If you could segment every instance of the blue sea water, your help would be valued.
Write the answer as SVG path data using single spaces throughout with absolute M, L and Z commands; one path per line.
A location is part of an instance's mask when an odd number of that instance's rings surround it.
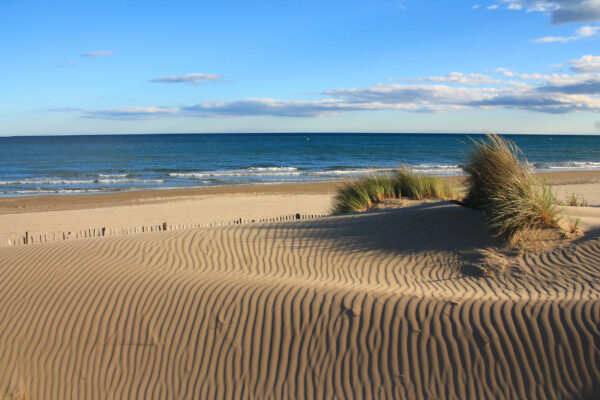
M 461 175 L 460 164 L 471 138 L 479 135 L 441 134 L 161 134 L 155 135 L 43 136 L 31 137 L 0 137 L 0 196 L 71 193 L 87 193 L 210 186 L 219 185 L 293 183 L 331 181 L 404 165 L 422 172 L 441 175 Z M 520 147 L 535 170 L 544 171 L 575 170 L 600 170 L 600 136 L 506 135 Z

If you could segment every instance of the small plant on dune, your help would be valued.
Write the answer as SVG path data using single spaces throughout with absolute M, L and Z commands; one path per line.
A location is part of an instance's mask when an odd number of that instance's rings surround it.
M 573 192 L 571 194 L 566 196 L 566 205 L 571 206 L 580 206 L 584 207 L 589 205 L 588 204 L 584 197 Z
M 557 211 L 556 206 L 557 202 L 547 182 L 538 180 L 528 166 L 525 157 L 515 144 L 497 135 L 488 134 L 486 138 L 479 141 L 474 140 L 469 151 L 466 155 L 466 162 L 462 169 L 467 173 L 468 191 L 463 203 L 483 211 L 488 221 L 488 225 L 512 245 L 522 244 L 524 236 L 541 229 L 550 228 L 559 230 Z
M 378 204 L 383 202 L 387 199 L 394 198 L 424 199 L 428 198 L 455 199 L 459 197 L 456 191 L 449 185 L 442 182 L 436 177 L 421 175 L 405 169 L 401 169 L 393 173 L 389 172 L 370 176 L 362 179 L 350 180 L 339 190 L 334 199 L 333 214 L 368 211 Z
M 574 192 L 569 195 L 567 195 L 566 202 L 567 205 L 570 206 L 577 206 L 579 197 L 576 193 L 575 194 Z
M 580 218 L 568 218 L 568 224 L 567 231 L 571 236 L 572 237 L 576 237 L 582 234 L 581 233 L 579 226 L 580 222 Z

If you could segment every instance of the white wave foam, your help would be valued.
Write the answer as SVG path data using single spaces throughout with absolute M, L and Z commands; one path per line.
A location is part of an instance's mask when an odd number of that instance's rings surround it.
M 101 183 L 105 184 L 114 183 L 161 183 L 166 181 L 163 179 L 99 179 L 92 182 L 97 183 Z
M 267 171 L 271 172 L 288 171 L 295 171 L 299 169 L 295 167 L 249 167 L 244 170 L 262 172 Z
M 462 171 L 458 165 L 443 165 L 423 164 L 421 165 L 407 165 L 407 168 L 419 173 L 432 174 L 460 174 Z M 308 175 L 329 176 L 345 176 L 362 175 L 389 171 L 393 173 L 394 169 L 370 168 L 365 169 L 357 169 L 339 170 L 319 171 L 309 172 Z
M 127 173 L 113 174 L 99 174 L 101 173 L 95 175 L 102 178 L 120 178 L 127 177 L 128 175 Z
M 340 170 L 314 171 L 306 173 L 309 175 L 326 176 L 336 176 L 353 175 L 357 175 L 382 172 L 389 171 L 386 169 L 374 169 L 370 168 L 368 169 L 362 169 Z
M 58 193 L 63 194 L 88 193 L 97 192 L 102 192 L 105 190 L 99 189 L 61 189 L 57 190 L 47 189 L 37 189 L 33 190 L 19 190 L 15 191 L 3 192 L 3 194 L 54 194 Z
M 293 175 L 300 175 L 298 168 L 292 167 L 249 167 L 251 168 L 228 170 L 221 170 L 202 172 L 171 173 L 169 173 L 169 176 L 174 177 L 200 179 L 198 178 L 217 177 L 251 176 L 270 176 Z
M 557 162 L 539 163 L 536 167 L 537 170 L 596 170 L 600 169 L 600 162 L 584 161 L 568 161 L 566 162 Z
M 57 179 L 49 178 L 30 178 L 32 179 L 27 179 L 15 181 L 0 181 L 0 185 L 29 185 L 52 184 L 56 185 L 61 184 L 80 184 L 93 183 L 95 180 L 66 180 L 55 178 Z
M 0 185 L 65 185 L 88 184 L 99 184 L 122 183 L 161 183 L 166 180 L 160 179 L 103 179 L 81 180 L 69 180 L 54 178 L 33 178 L 14 181 L 0 181 Z

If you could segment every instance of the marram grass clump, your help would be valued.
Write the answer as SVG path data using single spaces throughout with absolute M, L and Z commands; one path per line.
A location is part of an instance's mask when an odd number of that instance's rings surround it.
M 547 183 L 536 178 L 528 166 L 525 157 L 515 144 L 497 135 L 489 134 L 484 140 L 474 140 L 466 156 L 466 163 L 462 166 L 467 175 L 468 192 L 463 202 L 468 206 L 482 210 L 487 218 L 489 227 L 513 246 L 522 245 L 524 238 L 542 229 L 549 228 L 561 231 L 558 221 L 557 201 Z
M 419 200 L 430 198 L 448 200 L 455 200 L 460 197 L 459 193 L 450 185 L 441 181 L 438 177 L 415 173 L 406 169 L 401 169 L 395 172 L 394 179 L 398 194 L 398 198 L 402 197 Z
M 396 199 L 400 198 L 417 199 L 437 198 L 446 200 L 459 198 L 458 192 L 448 184 L 441 182 L 439 178 L 415 173 L 405 169 L 401 169 L 394 172 L 389 172 L 374 175 L 361 179 L 349 180 L 338 192 L 334 199 L 333 213 L 338 214 L 367 211 L 388 199 Z

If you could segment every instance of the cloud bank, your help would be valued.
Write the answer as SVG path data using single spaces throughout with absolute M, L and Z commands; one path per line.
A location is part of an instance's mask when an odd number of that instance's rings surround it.
M 81 117 L 114 120 L 133 120 L 175 117 L 209 118 L 214 117 L 242 117 L 257 116 L 305 118 L 312 117 L 334 116 L 350 112 L 381 110 L 398 110 L 410 112 L 440 113 L 468 109 L 488 109 L 501 108 L 553 114 L 560 114 L 581 111 L 600 112 L 600 56 L 585 55 L 560 65 L 569 66 L 571 73 L 551 74 L 521 73 L 503 68 L 497 68 L 488 74 L 452 72 L 444 75 L 400 80 L 391 78 L 387 83 L 365 87 L 337 88 L 311 94 L 322 99 L 301 101 L 269 98 L 250 98 L 219 101 L 206 101 L 195 104 L 176 107 L 130 107 L 91 111 L 81 111 Z M 192 82 L 221 79 L 220 75 L 200 74 L 187 75 L 159 78 L 161 82 Z

